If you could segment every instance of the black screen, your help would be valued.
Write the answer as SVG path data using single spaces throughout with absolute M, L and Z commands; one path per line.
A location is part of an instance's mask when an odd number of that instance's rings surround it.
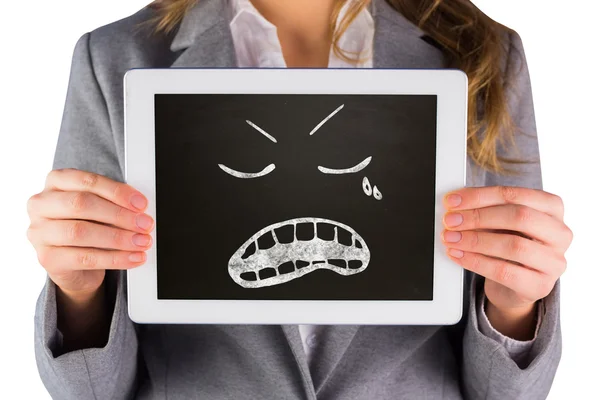
M 165 299 L 332 300 L 431 300 L 433 295 L 433 269 L 436 121 L 436 95 L 294 95 L 156 94 L 155 113 L 158 298 Z

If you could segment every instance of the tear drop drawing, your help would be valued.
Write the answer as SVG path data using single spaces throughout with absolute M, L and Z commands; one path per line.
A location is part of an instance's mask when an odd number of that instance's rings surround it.
M 372 188 L 370 183 L 367 177 L 364 177 L 362 183 L 362 187 L 364 192 L 367 196 L 371 196 L 372 194 Z
M 373 197 L 377 200 L 382 200 L 383 196 L 382 194 L 377 187 L 378 186 L 374 186 L 373 189 Z

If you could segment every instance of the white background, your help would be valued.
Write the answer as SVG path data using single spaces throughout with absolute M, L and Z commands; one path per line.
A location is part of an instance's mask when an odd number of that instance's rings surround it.
M 563 358 L 550 396 L 551 400 L 599 398 L 597 382 L 600 347 L 598 340 L 600 262 L 597 255 L 600 222 L 598 204 L 600 130 L 597 121 L 600 110 L 600 88 L 596 2 L 591 0 L 476 0 L 476 4 L 491 17 L 519 32 L 525 45 L 532 80 L 540 141 L 545 189 L 563 197 L 566 205 L 566 221 L 575 233 L 575 240 L 567 256 L 570 265 L 562 281 L 562 302 Z M 0 264 L 2 287 L 0 291 L 0 398 L 49 399 L 37 375 L 33 350 L 33 314 L 35 302 L 44 281 L 44 273 L 24 235 L 29 223 L 25 208 L 28 197 L 42 189 L 45 176 L 51 165 L 62 113 L 73 47 L 80 35 L 95 28 L 134 13 L 150 0 L 54 0 L 6 1 L 2 8 L 3 21 L 0 25 L 0 136 Z

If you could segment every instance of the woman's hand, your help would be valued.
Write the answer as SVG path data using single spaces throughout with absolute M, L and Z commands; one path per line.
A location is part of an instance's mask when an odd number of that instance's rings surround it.
M 87 298 L 94 294 L 102 284 L 107 269 L 127 269 L 139 266 L 146 260 L 145 252 L 151 245 L 151 238 L 148 234 L 154 226 L 152 218 L 143 213 L 147 205 L 147 200 L 142 194 L 130 186 L 99 175 L 72 169 L 52 171 L 48 174 L 44 191 L 29 198 L 28 209 L 31 223 L 26 235 L 36 250 L 39 261 L 55 284 L 71 299 Z
M 573 234 L 563 221 L 564 212 L 563 203 L 560 197 L 539 190 L 511 187 L 483 187 L 479 188 L 466 188 L 447 194 L 444 199 L 444 205 L 448 211 L 444 217 L 445 229 L 442 238 L 450 258 L 466 269 L 485 277 L 485 293 L 489 303 L 487 314 L 493 326 L 502 333 L 509 336 L 528 336 L 517 328 L 528 319 L 532 321 L 535 303 L 548 295 L 566 268 L 565 253 L 572 241 Z

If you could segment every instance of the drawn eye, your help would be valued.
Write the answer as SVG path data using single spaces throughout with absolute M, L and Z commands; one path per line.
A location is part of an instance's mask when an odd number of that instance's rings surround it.
M 372 158 L 371 155 L 356 165 L 352 167 L 344 169 L 333 169 L 321 166 L 318 166 L 318 170 L 323 173 L 328 174 L 341 174 L 356 173 L 364 169 L 371 162 Z
M 275 168 L 274 164 L 269 165 L 259 172 L 253 173 L 242 172 L 234 170 L 222 164 L 218 164 L 221 170 L 222 170 L 228 174 L 237 178 L 245 179 L 256 178 L 264 176 L 272 172 Z

